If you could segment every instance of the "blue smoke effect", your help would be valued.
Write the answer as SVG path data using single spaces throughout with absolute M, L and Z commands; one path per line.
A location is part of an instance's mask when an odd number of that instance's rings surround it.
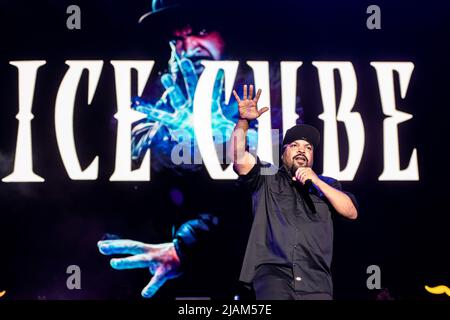
M 193 102 L 198 79 L 193 63 L 187 58 L 177 58 L 169 62 L 169 70 L 177 69 L 181 78 L 174 79 L 173 74 L 164 74 L 160 77 L 165 91 L 156 103 L 151 103 L 139 97 L 135 97 L 132 101 L 132 108 L 147 115 L 146 119 L 135 124 L 132 130 L 132 158 L 136 160 L 141 159 L 151 146 L 152 152 L 152 160 L 158 157 L 165 166 L 174 165 L 161 157 L 169 157 L 172 149 L 178 142 L 189 143 L 192 149 L 196 150 L 196 142 L 193 124 Z M 216 145 L 226 143 L 230 137 L 238 117 L 238 107 L 235 100 L 227 106 L 224 101 L 224 73 L 221 69 L 215 81 L 211 105 L 212 121 L 211 125 Z M 251 151 L 256 150 L 257 140 L 256 124 L 248 132 L 248 144 Z M 184 92 L 178 84 L 183 83 L 185 87 Z M 172 67 L 171 63 L 176 63 L 178 68 Z

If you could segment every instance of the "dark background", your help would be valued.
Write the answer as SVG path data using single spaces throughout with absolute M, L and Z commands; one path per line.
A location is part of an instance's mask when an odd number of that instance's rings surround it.
M 6 299 L 139 299 L 141 290 L 150 278 L 147 270 L 115 271 L 97 250 L 96 243 L 106 232 L 149 243 L 170 242 L 172 228 L 201 212 L 213 213 L 221 218 L 221 232 L 210 242 L 214 245 L 192 271 L 166 285 L 154 298 L 172 298 L 176 296 L 204 296 L 232 298 L 235 294 L 245 294 L 237 281 L 251 222 L 250 197 L 232 181 L 214 181 L 203 171 L 178 173 L 171 170 L 152 170 L 151 182 L 109 182 L 114 167 L 116 126 L 113 116 L 116 110 L 113 68 L 108 61 L 115 59 L 156 60 L 154 75 L 165 68 L 170 53 L 161 29 L 143 28 L 137 24 L 138 18 L 150 8 L 150 1 L 2 1 L 0 8 L 0 178 L 12 173 L 17 131 L 16 115 L 18 106 L 17 69 L 8 63 L 15 60 L 47 60 L 38 72 L 33 107 L 34 118 L 32 122 L 34 171 L 45 179 L 44 183 L 0 183 L 0 291 L 7 290 Z M 366 268 L 373 264 L 381 267 L 381 284 L 397 299 L 439 299 L 425 291 L 424 285 L 450 285 L 448 243 L 449 214 L 448 203 L 448 146 L 449 30 L 450 6 L 439 1 L 414 2 L 318 1 L 253 1 L 243 5 L 228 0 L 225 7 L 196 13 L 220 21 L 227 43 L 227 56 L 244 64 L 246 60 L 268 60 L 276 66 L 280 61 L 297 60 L 304 62 L 298 73 L 298 88 L 305 114 L 305 121 L 317 126 L 323 133 L 323 122 L 316 117 L 323 111 L 317 73 L 311 61 L 352 61 L 358 81 L 358 96 L 353 110 L 360 112 L 364 122 L 366 137 L 363 158 L 353 182 L 343 182 L 344 187 L 355 194 L 360 204 L 359 220 L 352 222 L 336 219 L 333 271 L 336 299 L 374 299 L 375 293 L 366 288 Z M 59 155 L 54 132 L 54 107 L 57 91 L 67 68 L 65 60 L 105 60 L 92 107 L 85 107 L 87 77 L 85 73 L 80 84 L 75 114 L 76 143 L 82 167 L 88 165 L 95 155 L 99 155 L 99 178 L 95 181 L 73 181 L 68 177 Z M 415 66 L 405 100 L 396 91 L 398 108 L 415 116 L 399 126 L 400 156 L 402 168 L 406 167 L 413 149 L 417 147 L 420 181 L 379 182 L 378 178 L 383 168 L 383 118 L 375 70 L 370 65 L 370 61 L 412 61 Z M 74 263 L 82 269 L 82 290 L 67 290 L 66 285 L 66 268 Z M 77 3 L 81 8 L 82 30 L 66 29 L 66 7 Z M 382 30 L 368 30 L 366 9 L 371 3 L 381 6 Z M 182 205 L 175 204 L 171 197 L 175 189 L 183 195 Z M 319 149 L 315 170 L 321 172 L 321 153 Z M 276 113 L 281 101 L 272 101 L 272 112 Z M 341 130 L 341 145 L 345 145 L 345 130 Z

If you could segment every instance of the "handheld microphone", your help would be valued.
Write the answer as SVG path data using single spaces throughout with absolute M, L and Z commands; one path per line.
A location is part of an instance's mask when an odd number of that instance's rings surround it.
M 309 189 L 313 187 L 313 184 L 311 179 L 307 179 L 303 185 L 305 188 Z M 292 169 L 294 168 L 291 168 L 291 172 L 293 177 L 293 180 L 298 181 L 295 177 L 295 172 L 297 171 Z M 306 165 L 301 166 L 304 167 L 306 167 Z
M 311 179 L 307 179 L 304 184 L 305 187 L 309 188 L 313 187 L 313 184 Z

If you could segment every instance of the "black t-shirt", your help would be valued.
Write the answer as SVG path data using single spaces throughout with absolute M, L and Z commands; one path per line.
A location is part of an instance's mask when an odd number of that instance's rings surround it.
M 332 214 L 335 210 L 323 194 L 314 185 L 303 186 L 292 180 L 292 176 L 283 165 L 277 170 L 269 164 L 262 164 L 258 158 L 257 163 L 247 175 L 240 175 L 239 180 L 252 194 L 254 219 L 248 242 L 240 277 L 240 281 L 251 283 L 254 277 L 256 268 L 263 264 L 270 264 L 291 267 L 295 291 L 310 293 L 324 292 L 332 295 L 332 283 L 330 267 L 332 259 L 333 243 L 333 229 Z M 341 185 L 337 180 L 319 175 L 320 179 L 338 190 L 342 190 Z M 345 192 L 351 199 L 357 208 L 356 199 L 350 192 Z

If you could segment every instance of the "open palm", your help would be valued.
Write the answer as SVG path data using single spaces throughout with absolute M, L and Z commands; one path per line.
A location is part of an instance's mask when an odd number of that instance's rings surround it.
M 247 94 L 247 85 L 243 85 L 243 96 L 241 100 L 234 89 L 233 93 L 238 103 L 239 115 L 240 119 L 252 120 L 256 119 L 265 112 L 269 110 L 269 108 L 265 107 L 259 110 L 258 111 L 257 104 L 261 94 L 261 89 L 258 90 L 254 98 L 253 97 L 254 89 L 253 85 L 250 85 L 248 95 Z

